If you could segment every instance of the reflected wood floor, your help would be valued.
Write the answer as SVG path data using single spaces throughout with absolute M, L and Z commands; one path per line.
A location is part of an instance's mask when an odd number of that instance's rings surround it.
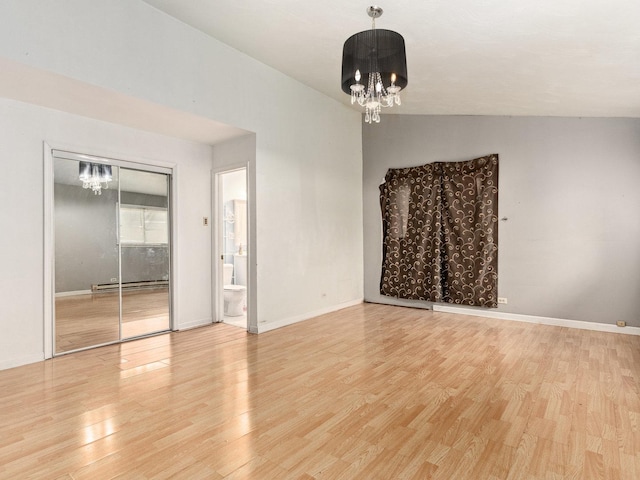
M 100 293 L 57 297 L 55 301 L 56 353 L 65 352 L 102 344 L 119 341 L 119 296 L 117 292 L 102 292 Z M 170 329 L 169 300 L 169 288 L 155 288 L 124 291 L 122 298 L 122 338 L 125 339 Z
M 250 335 L 240 329 L 222 324 L 86 351 L 0 372 L 0 478 L 93 479 L 128 478 L 383 479 L 640 479 L 640 337 L 497 320 L 378 305 L 364 304 L 259 335 Z

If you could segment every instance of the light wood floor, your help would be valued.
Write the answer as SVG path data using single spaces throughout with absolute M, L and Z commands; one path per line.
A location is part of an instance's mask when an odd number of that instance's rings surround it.
M 377 305 L 364 304 L 259 335 L 250 335 L 235 327 L 222 324 L 90 350 L 0 372 L 0 478 L 93 479 L 121 478 L 390 479 L 640 479 L 640 337 L 520 323 Z
M 236 316 L 223 316 L 223 320 L 225 324 L 232 325 L 247 330 L 247 315 L 245 314 L 246 315 Z
M 56 354 L 102 344 L 120 341 L 120 333 L 123 339 L 131 338 L 170 329 L 169 288 L 156 288 L 124 291 L 122 297 L 122 322 L 121 333 L 119 327 L 119 294 L 115 292 L 103 292 L 92 294 L 56 297 L 55 304 Z

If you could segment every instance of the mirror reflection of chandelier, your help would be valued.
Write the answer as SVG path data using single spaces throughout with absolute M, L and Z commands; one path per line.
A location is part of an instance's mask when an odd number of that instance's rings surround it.
M 82 181 L 82 185 L 84 189 L 90 188 L 95 195 L 101 195 L 102 188 L 107 189 L 110 181 L 112 181 L 112 167 L 109 165 L 86 162 L 79 162 L 79 180 Z

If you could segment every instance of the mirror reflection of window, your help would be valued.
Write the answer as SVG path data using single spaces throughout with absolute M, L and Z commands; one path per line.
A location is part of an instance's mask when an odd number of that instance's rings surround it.
M 160 244 L 164 245 L 168 243 L 168 213 L 166 209 L 159 208 L 124 205 L 120 207 L 120 243 L 129 245 L 134 244 L 144 245 L 153 244 Z
M 145 243 L 150 244 L 168 244 L 168 221 L 167 211 L 164 209 L 147 209 L 144 210 L 144 221 Z
M 143 209 L 127 207 L 120 207 L 120 242 L 124 244 L 133 244 L 144 243 Z

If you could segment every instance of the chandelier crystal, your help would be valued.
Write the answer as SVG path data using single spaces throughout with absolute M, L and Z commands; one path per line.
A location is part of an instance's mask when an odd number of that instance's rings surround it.
M 345 42 L 343 50 L 342 73 L 342 90 L 346 93 L 351 95 L 351 102 L 365 108 L 365 123 L 380 123 L 380 115 L 382 107 L 391 107 L 395 105 L 401 105 L 400 92 L 408 84 L 404 38 L 399 34 L 389 30 L 375 30 L 375 19 L 382 15 L 383 11 L 379 6 L 372 6 L 367 9 L 368 14 L 372 19 L 372 29 L 358 33 L 352 36 Z
M 86 162 L 79 162 L 79 180 L 82 181 L 82 185 L 84 189 L 91 189 L 95 195 L 101 195 L 102 188 L 107 189 L 109 184 L 112 180 L 112 167 L 109 165 Z

